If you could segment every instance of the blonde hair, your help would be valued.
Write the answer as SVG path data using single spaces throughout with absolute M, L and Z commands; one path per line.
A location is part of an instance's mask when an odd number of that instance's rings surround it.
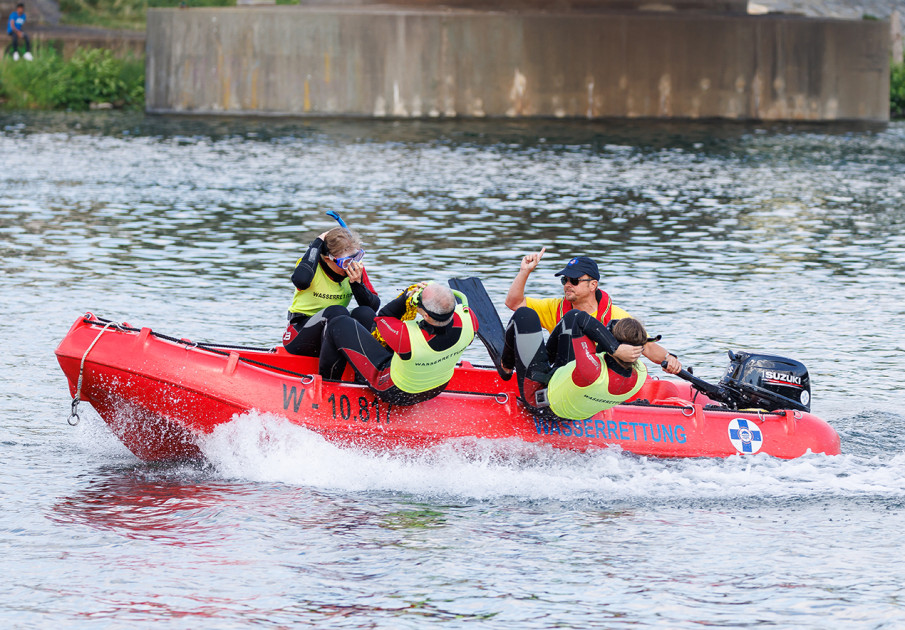
M 326 253 L 337 258 L 343 255 L 349 255 L 354 253 L 361 249 L 361 241 L 359 236 L 350 230 L 340 227 L 336 227 L 327 232 L 324 238 Z

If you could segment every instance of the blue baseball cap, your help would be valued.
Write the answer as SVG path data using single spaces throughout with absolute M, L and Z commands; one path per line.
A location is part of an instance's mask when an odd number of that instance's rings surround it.
M 555 274 L 555 276 L 564 276 L 570 278 L 579 278 L 586 274 L 595 280 L 599 281 L 600 277 L 598 267 L 595 261 L 588 257 L 580 256 L 570 260 L 564 269 Z

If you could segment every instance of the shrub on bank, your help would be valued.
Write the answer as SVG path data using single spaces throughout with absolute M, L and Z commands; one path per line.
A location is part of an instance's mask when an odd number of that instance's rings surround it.
M 894 118 L 901 118 L 905 117 L 905 63 L 900 63 L 891 65 L 890 90 L 890 115 Z
M 88 110 L 93 104 L 123 108 L 142 108 L 144 101 L 144 60 L 132 57 L 118 58 L 108 49 L 79 49 L 69 60 L 65 60 L 52 48 L 35 49 L 35 58 L 33 62 L 13 61 L 7 56 L 0 65 L 0 96 L 4 100 L 3 107 L 7 109 L 45 109 Z

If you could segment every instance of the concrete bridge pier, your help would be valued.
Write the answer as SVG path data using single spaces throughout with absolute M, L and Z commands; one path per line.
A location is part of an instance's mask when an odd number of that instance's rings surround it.
M 149 112 L 420 118 L 485 117 L 627 118 L 720 118 L 742 120 L 889 120 L 889 22 L 816 19 L 780 15 L 750 16 L 738 13 L 610 11 L 571 7 L 555 11 L 526 8 L 510 11 L 375 5 L 334 6 L 242 6 L 234 8 L 152 9 L 148 11 L 146 104 Z

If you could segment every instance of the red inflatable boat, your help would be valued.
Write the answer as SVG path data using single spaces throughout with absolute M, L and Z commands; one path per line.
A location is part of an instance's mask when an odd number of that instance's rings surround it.
M 764 453 L 787 460 L 810 452 L 834 455 L 840 452 L 839 436 L 824 420 L 799 409 L 736 411 L 714 401 L 687 383 L 649 379 L 634 400 L 581 421 L 546 421 L 532 416 L 518 403 L 515 379 L 504 383 L 493 369 L 463 362 L 444 393 L 425 403 L 408 407 L 391 407 L 377 399 L 367 387 L 353 383 L 350 370 L 342 381 L 326 381 L 317 375 L 316 359 L 290 355 L 281 348 L 267 350 L 200 344 L 100 319 L 90 314 L 78 318 L 55 351 L 74 398 L 72 419 L 77 420 L 78 401 L 89 402 L 117 436 L 137 456 L 146 461 L 203 457 L 197 438 L 251 410 L 276 414 L 338 443 L 372 448 L 421 447 L 456 438 L 512 438 L 580 451 L 615 446 L 636 454 L 665 457 L 723 457 L 739 454 Z

